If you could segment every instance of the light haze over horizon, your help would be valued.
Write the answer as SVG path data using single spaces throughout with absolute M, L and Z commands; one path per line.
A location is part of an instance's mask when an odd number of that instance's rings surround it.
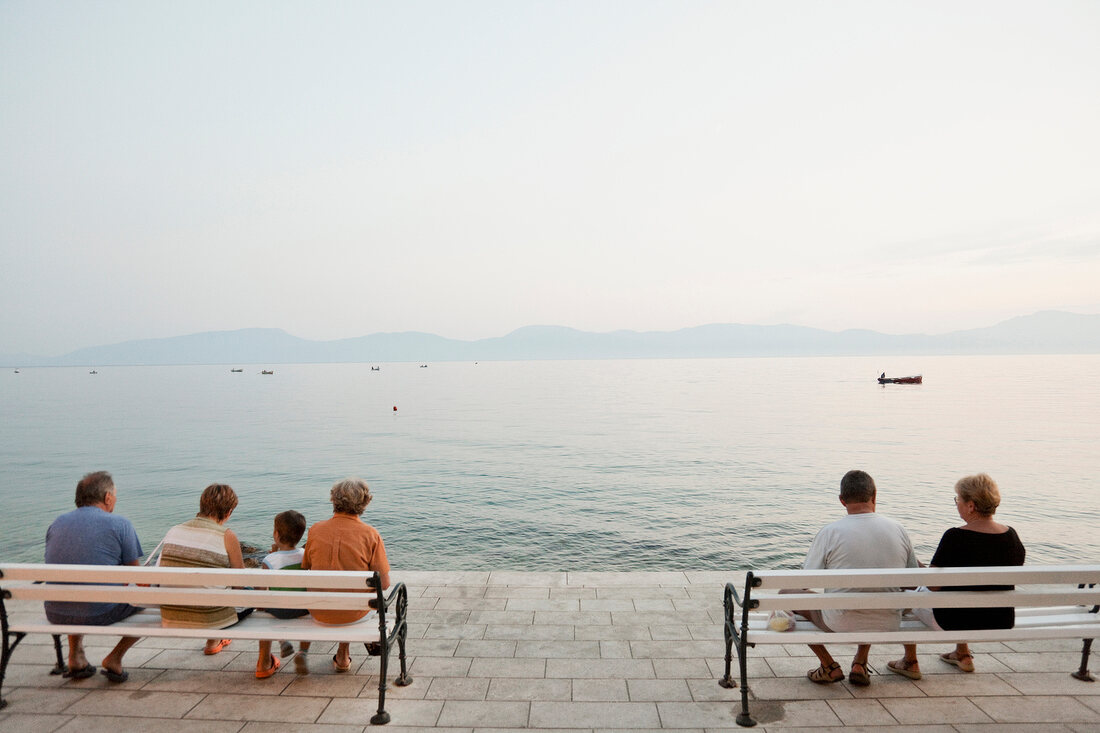
M 830 330 L 865 328 L 888 333 L 939 333 L 978 327 L 1042 310 L 1100 311 L 1100 2 L 571 2 L 34 2 L 2 0 L 0 12 L 0 353 L 61 354 L 86 346 L 248 327 L 278 327 L 304 339 L 329 340 L 381 332 L 420 331 L 466 340 L 497 336 L 530 324 L 557 324 L 589 331 L 664 331 L 711 323 L 795 324 Z

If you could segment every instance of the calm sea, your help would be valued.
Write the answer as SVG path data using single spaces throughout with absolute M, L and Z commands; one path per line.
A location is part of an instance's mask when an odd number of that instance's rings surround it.
M 75 483 L 85 471 L 111 470 L 119 489 L 118 512 L 132 519 L 150 552 L 170 526 L 194 516 L 202 488 L 213 481 L 230 483 L 241 498 L 230 524 L 246 542 L 267 546 L 273 514 L 293 507 L 314 521 L 330 516 L 328 488 L 347 474 L 364 476 L 376 497 L 364 517 L 382 532 L 393 566 L 409 569 L 631 570 L 798 566 L 816 529 L 843 514 L 836 498 L 840 476 L 851 467 L 870 471 L 879 486 L 879 510 L 905 524 L 925 562 L 945 528 L 959 523 L 952 500 L 954 481 L 969 473 L 988 471 L 1002 487 L 1001 520 L 1018 528 L 1033 563 L 1097 561 L 1100 556 L 1100 355 L 1080 356 L 803 358 L 452 363 L 386 364 L 280 365 L 267 377 L 255 365 L 233 374 L 228 366 L 134 367 L 25 369 L 0 375 L 0 516 L 5 560 L 41 561 L 45 530 L 54 516 L 71 508 Z M 878 386 L 874 377 L 884 369 L 895 375 L 924 373 L 922 386 Z

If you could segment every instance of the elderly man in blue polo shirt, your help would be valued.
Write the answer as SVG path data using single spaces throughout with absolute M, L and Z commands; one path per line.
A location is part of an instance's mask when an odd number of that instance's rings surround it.
M 117 502 L 117 491 L 111 476 L 106 470 L 85 475 L 77 485 L 75 497 L 76 509 L 60 516 L 50 526 L 46 533 L 45 562 L 60 564 L 117 565 L 138 565 L 142 552 L 136 532 L 129 520 L 112 513 Z M 48 602 L 44 603 L 46 616 L 51 623 L 77 625 L 109 625 L 131 615 L 140 609 L 124 603 Z M 123 637 L 101 663 L 103 674 L 112 682 L 124 682 L 128 677 L 122 666 L 122 658 L 125 652 L 138 641 L 139 637 Z M 75 678 L 86 678 L 95 674 L 96 668 L 89 664 L 84 652 L 82 635 L 69 635 L 68 669 L 64 676 Z

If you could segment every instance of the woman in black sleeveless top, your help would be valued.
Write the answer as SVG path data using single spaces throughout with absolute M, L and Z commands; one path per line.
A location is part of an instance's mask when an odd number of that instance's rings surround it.
M 1024 565 L 1026 551 L 1014 529 L 995 521 L 993 517 L 1000 502 L 999 490 L 992 478 L 984 473 L 959 479 L 955 487 L 955 505 L 965 525 L 946 530 L 930 563 L 934 567 L 972 567 Z M 988 608 L 950 608 L 918 609 L 917 616 L 929 626 L 945 630 L 991 629 L 1005 629 L 1014 627 L 1015 616 L 1013 607 Z M 921 678 L 914 645 L 905 645 L 905 658 L 888 664 L 891 671 L 913 679 Z M 966 672 L 974 672 L 973 658 L 967 643 L 960 643 L 953 652 L 940 655 L 941 660 Z M 973 585 L 969 586 L 951 586 L 948 590 L 982 591 L 1013 590 L 1013 585 Z

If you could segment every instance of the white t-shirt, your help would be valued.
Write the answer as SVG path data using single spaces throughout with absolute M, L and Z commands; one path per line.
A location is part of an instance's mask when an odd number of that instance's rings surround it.
M 822 528 L 812 542 L 803 567 L 808 570 L 825 569 L 893 568 L 919 567 L 910 539 L 902 526 L 897 522 L 875 512 L 859 514 L 851 514 Z M 845 631 L 896 630 L 900 628 L 900 611 L 888 609 L 862 609 L 858 610 L 822 610 L 822 618 L 832 631 Z M 827 588 L 825 592 L 868 592 L 880 589 L 838 588 Z M 896 591 L 900 588 L 883 588 Z
M 261 563 L 264 567 L 274 570 L 285 569 L 300 569 L 302 560 L 304 553 L 304 548 L 294 548 L 296 549 L 285 551 L 276 551 L 271 553 L 264 557 Z

